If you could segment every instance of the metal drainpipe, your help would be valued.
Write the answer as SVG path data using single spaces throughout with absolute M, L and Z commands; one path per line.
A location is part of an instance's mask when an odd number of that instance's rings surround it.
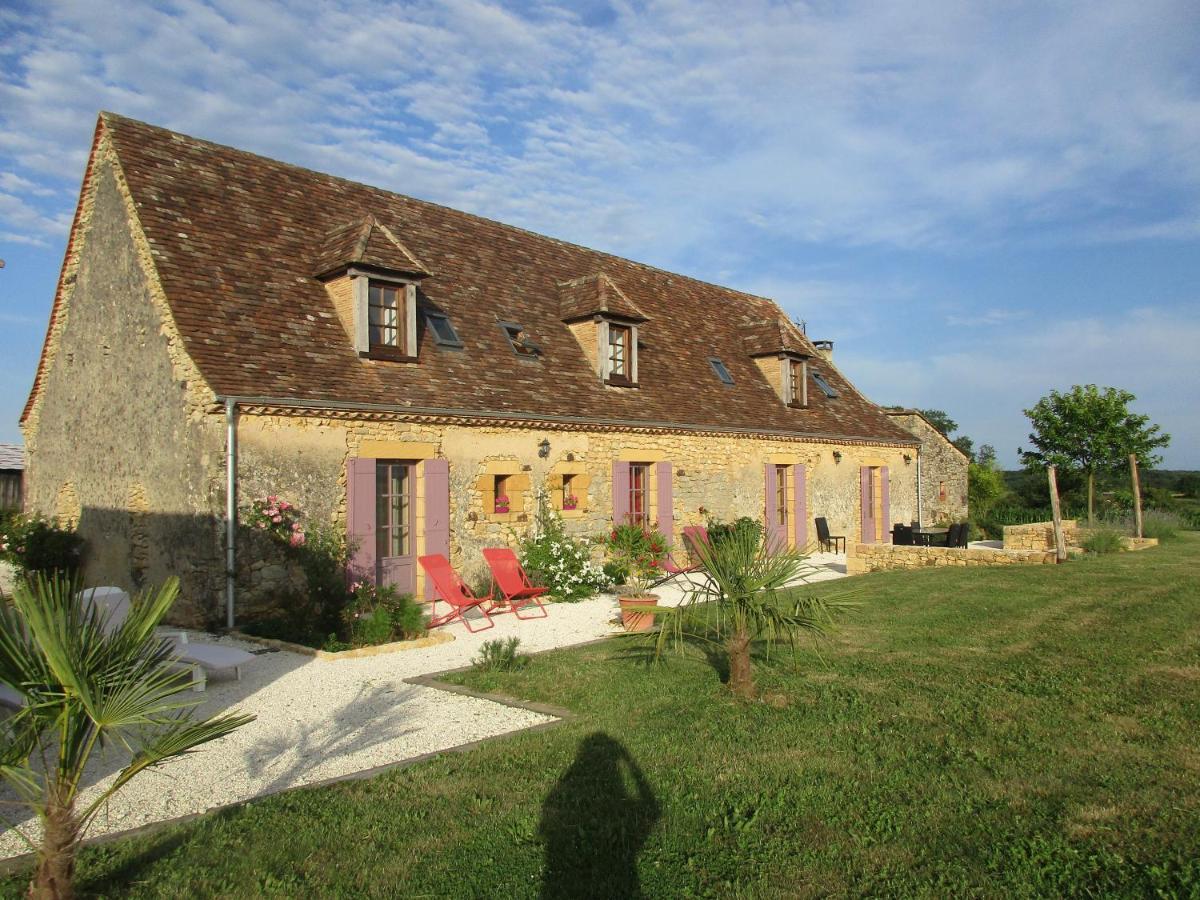
M 921 457 L 919 449 L 916 454 L 917 507 L 917 519 L 919 524 L 923 526 L 922 497 L 922 475 Z
M 236 401 L 226 397 L 225 405 L 227 434 L 226 475 L 226 624 L 229 629 L 234 628 L 235 577 L 236 567 L 236 472 L 237 466 Z

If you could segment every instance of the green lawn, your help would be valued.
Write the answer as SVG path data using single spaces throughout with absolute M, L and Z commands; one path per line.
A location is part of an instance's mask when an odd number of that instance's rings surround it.
M 700 655 L 650 669 L 620 653 L 619 641 L 539 656 L 522 672 L 466 678 L 473 686 L 568 707 L 577 716 L 552 729 L 510 737 L 363 782 L 295 791 L 146 837 L 87 850 L 81 858 L 81 890 L 111 896 L 446 896 L 450 897 L 629 896 L 639 888 L 648 896 L 768 897 L 821 895 L 1024 896 L 1065 895 L 1200 896 L 1200 535 L 1190 533 L 1162 548 L 1048 567 L 935 570 L 865 576 L 860 606 L 823 651 L 823 662 L 806 651 L 795 668 L 786 654 L 759 675 L 768 703 L 744 705 L 729 700 L 712 665 Z M 19 878 L 8 879 L 6 893 L 20 893 Z

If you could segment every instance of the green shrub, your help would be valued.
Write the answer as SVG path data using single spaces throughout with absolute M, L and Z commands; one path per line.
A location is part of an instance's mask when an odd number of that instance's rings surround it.
M 39 516 L 27 516 L 19 514 L 9 516 L 0 528 L 0 558 L 10 563 L 21 573 L 52 575 L 57 573 L 69 579 L 76 575 L 81 565 L 84 547 L 84 541 L 73 528 L 64 528 Z
M 351 600 L 351 594 L 346 585 L 346 567 L 351 553 L 343 533 L 331 527 L 310 526 L 303 544 L 289 547 L 288 553 L 298 561 L 305 575 L 310 603 L 316 620 L 313 625 L 318 635 L 337 630 L 342 621 L 342 613 Z
M 629 577 L 629 571 L 628 566 L 618 561 L 611 560 L 604 563 L 602 569 L 606 586 L 624 585 L 627 581 Z
M 377 587 L 361 580 L 353 585 L 354 596 L 343 612 L 343 626 L 342 633 L 353 647 L 371 646 L 398 640 L 415 639 L 427 633 L 428 621 L 422 608 L 410 594 L 402 594 L 392 585 Z
M 473 668 L 482 671 L 511 671 L 523 667 L 528 664 L 530 660 L 528 656 L 518 653 L 520 639 L 516 637 L 511 637 L 507 639 L 497 639 L 484 642 L 480 648 L 480 655 L 472 661 Z
M 744 535 L 749 542 L 756 543 L 760 541 L 764 532 L 764 527 L 762 523 L 752 518 L 743 516 L 730 523 L 725 523 L 718 519 L 710 518 L 706 526 L 709 538 L 714 544 L 739 535 Z
M 1183 528 L 1184 524 L 1181 517 L 1174 513 L 1159 509 L 1151 509 L 1145 511 L 1143 515 L 1143 536 L 1147 538 L 1156 538 L 1161 544 L 1178 538 L 1178 531 Z
M 519 553 L 520 562 L 532 581 L 549 589 L 549 597 L 559 601 L 574 602 L 588 598 L 607 585 L 608 581 L 601 567 L 592 561 L 590 549 L 585 543 L 566 534 L 561 517 L 540 497 L 539 508 L 532 533 L 520 542 Z
M 360 614 L 349 622 L 349 642 L 352 647 L 373 646 L 390 642 L 393 634 L 393 622 L 390 610 L 381 605 Z
M 1120 551 L 1123 546 L 1121 533 L 1115 529 L 1107 526 L 1102 526 L 1088 531 L 1081 543 L 1082 547 L 1090 553 L 1101 554 L 1111 553 Z
M 321 629 L 319 611 L 308 594 L 286 590 L 273 598 L 274 613 L 239 624 L 240 630 L 250 635 L 313 647 L 321 646 L 326 632 Z

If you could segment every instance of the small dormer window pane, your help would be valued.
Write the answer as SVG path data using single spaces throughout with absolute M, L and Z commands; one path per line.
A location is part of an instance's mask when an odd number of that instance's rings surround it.
M 838 393 L 826 380 L 820 372 L 813 371 L 812 376 L 814 381 L 817 385 L 828 398 L 836 398 Z
M 629 363 L 631 331 L 630 327 L 610 324 L 609 329 L 609 372 L 611 377 L 626 380 L 630 379 L 630 367 Z
M 377 283 L 371 283 L 369 287 L 368 307 L 369 340 L 372 348 L 379 347 L 401 349 L 405 347 L 404 322 L 405 324 L 403 288 Z
M 709 358 L 710 365 L 717 376 L 724 384 L 731 385 L 734 383 L 734 379 L 720 359 L 716 358 Z
M 431 312 L 426 314 L 427 323 L 436 340 L 437 344 L 445 346 L 462 347 L 463 343 L 457 334 L 449 318 L 444 314 Z
M 795 406 L 806 407 L 806 395 L 804 378 L 805 374 L 805 363 L 794 361 L 791 364 L 791 394 L 790 403 Z

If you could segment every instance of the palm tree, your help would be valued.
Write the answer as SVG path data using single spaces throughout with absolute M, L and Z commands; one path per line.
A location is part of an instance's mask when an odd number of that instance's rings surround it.
M 656 639 L 656 653 L 660 656 L 670 642 L 681 648 L 685 637 L 721 646 L 729 659 L 729 687 L 738 698 L 754 699 L 755 689 L 752 666 L 752 652 L 755 641 L 765 640 L 769 647 L 782 641 L 794 646 L 800 635 L 823 636 L 833 613 L 848 607 L 844 593 L 838 598 L 822 598 L 804 592 L 807 586 L 799 583 L 805 572 L 811 570 L 802 552 L 791 548 L 781 548 L 754 529 L 735 529 L 693 546 L 704 577 L 693 582 L 680 605 L 673 610 L 659 607 L 654 611 L 668 613 Z
M 29 894 L 40 899 L 72 897 L 75 857 L 85 831 L 105 802 L 139 773 L 225 735 L 252 720 L 252 716 L 231 714 L 196 720 L 189 709 L 199 702 L 179 696 L 190 688 L 190 674 L 172 661 L 172 644 L 156 636 L 154 630 L 177 597 L 179 580 L 172 578 L 156 591 L 147 591 L 135 598 L 125 621 L 118 624 L 81 599 L 76 585 L 64 577 L 38 577 L 18 584 L 9 604 L 0 603 L 0 681 L 20 693 L 25 705 L 4 723 L 0 741 L 0 775 L 14 788 L 20 803 L 35 813 L 43 829 L 40 844 L 18 831 L 36 852 L 36 868 Z M 76 807 L 86 767 L 95 748 L 112 743 L 127 750 L 131 758 L 112 783 L 81 810 Z

